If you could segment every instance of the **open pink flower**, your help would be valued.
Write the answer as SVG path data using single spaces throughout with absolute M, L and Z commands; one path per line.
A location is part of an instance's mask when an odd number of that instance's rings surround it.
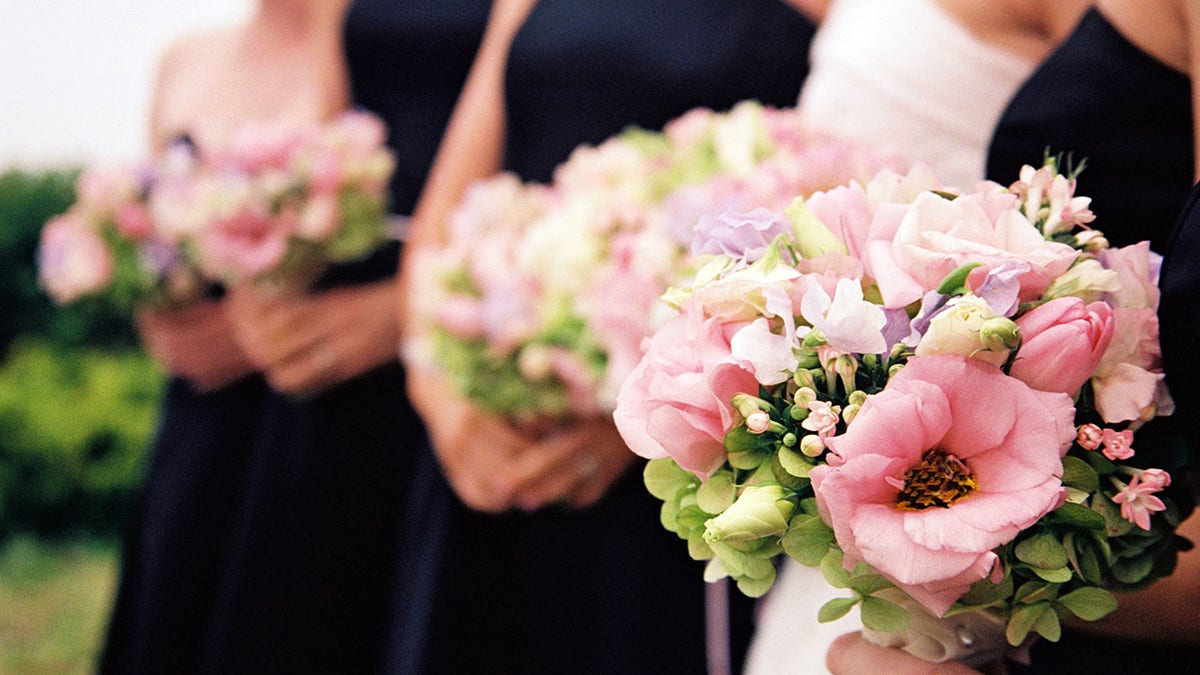
M 210 227 L 202 233 L 200 242 L 202 263 L 207 272 L 217 278 L 252 278 L 273 268 L 283 260 L 287 250 L 289 231 L 263 209 L 244 204 L 232 212 L 214 219 Z
M 874 223 L 866 249 L 868 266 L 878 282 L 885 307 L 901 307 L 918 300 L 928 291 L 937 287 L 947 274 L 966 263 L 978 262 L 994 268 L 1006 261 L 1023 261 L 1031 267 L 1019 277 L 1020 296 L 1023 301 L 1033 300 L 1044 292 L 1051 281 L 1066 271 L 1077 258 L 1077 252 L 1068 245 L 1048 241 L 1017 209 L 1015 196 L 982 192 L 949 200 L 929 191 L 918 196 L 892 231 L 880 226 L 879 219 Z
M 829 465 L 814 468 L 811 477 L 822 516 L 833 528 L 847 568 L 865 560 L 935 614 L 942 615 L 973 583 L 988 576 L 996 560 L 993 548 L 1006 543 L 1059 504 L 1061 459 L 1075 438 L 1072 401 L 1065 394 L 1036 391 L 989 364 L 957 355 L 914 357 L 880 393 L 869 398 L 845 434 L 828 439 L 836 456 Z
M 705 318 L 692 306 L 687 306 L 682 314 L 669 321 L 646 343 L 647 353 L 622 386 L 618 396 L 614 420 L 627 445 L 638 455 L 649 458 L 671 457 L 682 467 L 706 479 L 724 463 L 727 454 L 722 440 L 733 424 L 732 397 L 737 392 L 757 392 L 758 384 L 753 373 L 740 366 L 731 356 L 729 342 L 719 321 Z
M 1152 513 L 1161 511 L 1166 508 L 1162 500 L 1153 495 L 1162 488 L 1162 484 L 1156 480 L 1143 483 L 1141 475 L 1134 475 L 1126 487 L 1113 497 L 1113 501 L 1120 505 L 1122 517 L 1146 531 L 1151 529 L 1150 517 Z

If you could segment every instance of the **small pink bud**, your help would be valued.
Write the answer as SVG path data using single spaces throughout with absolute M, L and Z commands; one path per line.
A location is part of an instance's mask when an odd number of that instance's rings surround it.
M 764 411 L 760 410 L 753 413 L 746 418 L 746 427 L 751 433 L 760 434 L 768 430 L 771 421 L 768 413 Z
M 1079 426 L 1077 436 L 1077 443 L 1083 448 L 1087 450 L 1096 450 L 1102 445 L 1102 429 L 1094 424 L 1089 423 Z

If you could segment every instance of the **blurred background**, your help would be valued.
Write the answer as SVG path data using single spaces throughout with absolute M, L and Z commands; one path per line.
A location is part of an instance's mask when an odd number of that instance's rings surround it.
M 126 320 L 102 304 L 55 308 L 38 287 L 34 259 L 40 229 L 48 218 L 64 211 L 73 200 L 73 181 L 83 165 L 136 159 L 145 149 L 146 109 L 157 56 L 170 41 L 185 32 L 238 19 L 248 12 L 253 0 L 57 0 L 50 2 L 0 0 L 0 127 L 0 673 L 91 673 L 115 588 L 121 535 L 141 480 L 149 438 L 154 430 L 163 375 L 142 353 Z

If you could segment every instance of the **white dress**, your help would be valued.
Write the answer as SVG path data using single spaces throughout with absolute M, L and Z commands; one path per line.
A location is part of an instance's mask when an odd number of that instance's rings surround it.
M 978 40 L 931 0 L 836 0 L 822 23 L 812 44 L 811 69 L 799 99 L 799 113 L 808 127 L 892 152 L 910 161 L 927 163 L 946 185 L 968 189 L 984 176 L 987 148 L 992 132 L 1011 96 L 1032 71 L 1036 64 Z M 851 595 L 850 591 L 830 587 L 817 569 L 806 568 L 788 558 L 773 588 L 759 605 L 756 629 L 744 675 L 825 675 L 824 657 L 830 643 L 839 635 L 861 629 L 857 608 L 844 618 L 825 625 L 816 621 L 818 609 L 828 600 Z
M 836 0 L 821 25 L 812 45 L 810 72 L 799 99 L 799 116 L 809 126 L 843 138 L 893 151 L 903 158 L 928 163 L 945 184 L 969 189 L 983 176 L 989 139 L 1010 97 L 1031 73 L 1035 63 L 977 39 L 931 0 Z

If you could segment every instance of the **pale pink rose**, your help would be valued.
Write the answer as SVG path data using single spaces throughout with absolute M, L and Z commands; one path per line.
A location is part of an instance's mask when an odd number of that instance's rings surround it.
M 209 274 L 217 278 L 252 278 L 270 270 L 282 262 L 287 250 L 289 234 L 277 219 L 273 219 L 265 210 L 249 205 L 241 205 L 233 211 L 215 218 L 199 238 L 202 266 Z
M 1031 268 L 1018 277 L 1021 300 L 1028 301 L 1038 298 L 1053 280 L 1066 271 L 1079 255 L 1071 246 L 1045 240 L 1040 232 L 1016 209 L 1017 201 L 1013 195 L 979 192 L 949 200 L 935 193 L 921 193 L 906 211 L 891 237 L 884 227 L 873 228 L 866 249 L 869 270 L 877 280 L 885 307 L 901 307 L 921 299 L 925 293 L 936 288 L 949 273 L 966 263 L 977 262 L 996 267 L 1006 261 L 1023 261 Z
M 115 264 L 103 239 L 78 214 L 68 213 L 50 220 L 43 229 L 37 255 L 40 282 L 52 298 L 60 304 L 70 303 L 80 298 L 100 291 L 110 283 L 114 272 Z
M 1085 305 L 1082 300 L 1071 296 L 1053 300 L 1034 309 L 1017 319 L 1023 340 L 1010 374 L 1037 390 L 1067 393 L 1073 396 L 1094 373 L 1113 336 L 1114 322 L 1112 310 L 1107 303 L 1097 302 Z
M 1112 423 L 1140 419 L 1148 419 L 1157 414 L 1170 414 L 1173 410 L 1173 403 L 1165 390 L 1164 377 L 1161 366 L 1161 352 L 1157 314 L 1153 308 L 1118 308 L 1113 311 L 1114 321 L 1113 337 L 1097 367 L 1092 380 L 1096 408 L 1106 422 Z
M 605 405 L 611 406 L 622 383 L 642 358 L 642 342 L 652 331 L 652 317 L 666 283 L 635 268 L 625 256 L 617 255 L 596 273 L 586 292 L 584 314 L 587 318 L 589 331 L 608 357 L 605 379 L 600 396 Z
M 1109 248 L 1100 252 L 1099 259 L 1104 268 L 1117 272 L 1120 290 L 1109 294 L 1108 300 L 1115 308 L 1144 308 L 1157 309 L 1160 295 L 1158 283 L 1162 260 L 1160 255 L 1150 250 L 1148 240 L 1135 245 L 1118 248 Z
M 812 469 L 811 477 L 821 515 L 833 528 L 848 570 L 864 560 L 939 617 L 975 582 L 988 577 L 997 559 L 992 549 L 1007 543 L 1059 504 L 1061 492 L 1061 460 L 1075 437 L 1073 404 L 1067 395 L 1037 391 L 986 363 L 956 355 L 913 357 L 878 395 L 869 396 L 846 433 L 827 440 L 835 455 L 829 464 Z M 960 498 L 949 503 L 920 503 L 931 492 L 907 485 L 910 470 L 936 462 L 948 468 L 943 477 L 971 477 L 974 487 L 965 484 Z M 928 508 L 901 508 L 901 500 Z
M 1113 497 L 1113 502 L 1120 504 L 1122 517 L 1148 532 L 1151 528 L 1150 518 L 1153 513 L 1165 510 L 1166 506 L 1159 497 L 1154 496 L 1162 487 L 1157 480 L 1152 482 L 1142 483 L 1142 476 L 1138 474 L 1133 476 L 1128 486 Z
M 707 137 L 709 128 L 713 121 L 715 114 L 713 110 L 706 108 L 693 108 L 682 115 L 667 123 L 664 127 L 664 133 L 671 142 L 678 145 L 689 146 L 700 142 Z
M 699 311 L 686 307 L 682 314 L 672 319 L 647 341 L 646 355 L 620 388 L 614 420 L 627 445 L 638 455 L 648 458 L 669 457 L 704 480 L 725 463 L 726 453 L 723 438 L 733 425 L 734 413 L 731 402 L 734 394 L 741 392 L 756 393 L 759 386 L 753 374 L 735 363 L 731 356 L 729 342 L 720 323 L 714 319 L 705 320 Z

